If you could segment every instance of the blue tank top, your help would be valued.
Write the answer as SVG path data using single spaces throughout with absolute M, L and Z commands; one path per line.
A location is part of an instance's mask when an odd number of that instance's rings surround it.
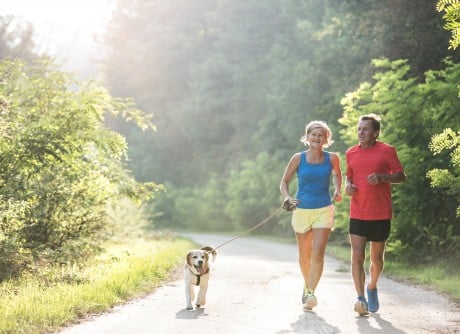
M 313 209 L 325 207 L 332 204 L 329 188 L 332 168 L 329 152 L 324 151 L 324 161 L 319 164 L 311 164 L 306 161 L 306 151 L 301 152 L 300 162 L 297 170 L 298 186 L 296 197 L 300 202 L 297 206 L 298 208 L 307 209 Z

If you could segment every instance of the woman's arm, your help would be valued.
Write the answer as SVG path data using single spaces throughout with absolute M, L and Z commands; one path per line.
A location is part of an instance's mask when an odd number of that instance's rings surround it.
M 284 198 L 283 205 L 289 212 L 294 209 L 298 202 L 290 196 L 289 191 L 289 184 L 293 176 L 296 172 L 300 162 L 300 153 L 295 153 L 291 158 L 285 170 L 281 179 L 279 187 L 280 191 Z
M 330 153 L 330 158 L 332 166 L 332 179 L 334 187 L 334 192 L 333 199 L 339 203 L 342 199 L 341 191 L 342 181 L 342 173 L 340 165 L 340 160 L 337 154 L 335 153 Z

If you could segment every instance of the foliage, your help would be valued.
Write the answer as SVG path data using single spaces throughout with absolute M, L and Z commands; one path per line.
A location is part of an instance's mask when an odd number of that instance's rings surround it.
M 141 125 L 149 127 L 149 118 L 143 119 L 140 112 L 128 102 L 112 98 L 106 90 L 91 83 L 84 85 L 81 90 L 75 90 L 78 84 L 65 74 L 58 71 L 48 59 L 43 59 L 28 66 L 19 60 L 6 60 L 0 63 L 0 130 L 2 134 L 0 142 L 0 257 L 3 277 L 33 266 L 35 261 L 48 262 L 65 261 L 90 254 L 97 248 L 105 228 L 105 214 L 107 205 L 124 197 L 137 201 L 150 198 L 158 187 L 154 184 L 138 184 L 124 167 L 127 149 L 124 137 L 103 126 L 105 113 L 120 114 L 126 118 L 134 118 Z
M 232 171 L 229 176 L 228 185 L 226 192 L 229 200 L 225 208 L 224 212 L 231 220 L 234 227 L 246 230 L 252 227 L 264 219 L 272 214 L 275 209 L 280 207 L 282 202 L 278 187 L 281 176 L 277 171 L 282 171 L 285 166 L 280 164 L 277 157 L 265 153 L 261 153 L 253 160 L 247 160 L 243 162 L 242 167 Z M 259 231 L 278 231 L 291 232 L 290 225 L 279 225 L 274 221 L 262 226 Z M 261 166 L 263 166 L 263 172 L 261 172 Z
M 434 187 L 446 188 L 446 193 L 455 197 L 456 198 L 460 198 L 460 131 L 456 132 L 450 128 L 446 128 L 442 133 L 433 136 L 430 144 L 430 148 L 434 153 L 434 155 L 438 155 L 445 151 L 451 151 L 450 155 L 451 159 L 451 165 L 452 171 L 445 169 L 440 169 L 436 168 L 428 171 L 427 175 L 431 180 L 431 185 Z M 457 216 L 460 217 L 460 204 L 457 208 Z
M 451 39 L 449 43 L 449 48 L 456 49 L 460 44 L 460 1 L 456 0 L 438 0 L 436 5 L 436 9 L 440 12 L 444 12 L 443 18 L 445 22 L 444 28 L 452 33 Z
M 228 230 L 231 226 L 227 217 L 223 213 L 223 209 L 228 201 L 225 192 L 225 182 L 212 176 L 205 188 L 196 187 L 192 188 L 188 187 L 181 188 L 177 188 L 170 184 L 165 184 L 167 192 L 155 199 L 155 205 L 156 211 L 162 214 L 156 218 L 157 227 L 178 228 L 206 230 Z
M 460 155 L 459 150 L 460 134 L 457 129 L 457 133 L 450 128 L 446 128 L 443 132 L 433 136 L 430 144 L 430 148 L 436 156 L 445 150 L 451 150 L 452 166 L 455 172 L 451 172 L 447 169 L 434 169 L 428 172 L 427 174 L 431 181 L 432 186 L 445 188 L 449 194 L 456 196 L 460 195 L 460 182 L 459 177 Z M 452 32 L 450 43 L 450 48 L 456 49 L 460 43 L 460 2 L 456 0 L 439 0 L 436 7 L 438 11 L 445 11 L 443 18 L 445 19 L 446 23 L 444 27 Z M 460 205 L 457 209 L 457 216 L 460 216 Z

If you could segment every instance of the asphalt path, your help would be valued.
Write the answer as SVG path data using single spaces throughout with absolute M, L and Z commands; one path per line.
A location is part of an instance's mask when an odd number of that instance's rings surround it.
M 422 333 L 449 334 L 460 333 L 460 308 L 441 295 L 425 289 L 399 283 L 385 277 L 381 278 L 379 285 L 380 312 L 361 318 L 352 310 L 356 298 L 348 265 L 331 257 L 326 257 L 323 276 L 316 291 L 318 306 L 312 311 L 303 311 L 301 303 L 302 281 L 297 261 L 297 251 L 295 245 L 242 236 L 218 249 L 218 255 L 212 266 L 206 305 L 202 308 L 186 310 L 182 268 L 178 269 L 170 280 L 146 297 L 115 307 L 107 313 L 87 319 L 81 323 L 64 329 L 61 334 L 101 334 L 144 333 L 167 334 L 186 333 L 233 334 L 338 333 L 387 334 Z M 229 240 L 227 236 L 204 234 L 186 234 L 201 245 L 217 246 Z

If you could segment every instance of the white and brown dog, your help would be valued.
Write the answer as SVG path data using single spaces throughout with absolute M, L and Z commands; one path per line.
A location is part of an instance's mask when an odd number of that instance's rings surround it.
M 195 298 L 194 286 L 199 286 L 199 291 L 196 301 L 196 305 L 198 308 L 206 304 L 206 296 L 210 274 L 210 263 L 214 261 L 217 255 L 217 251 L 213 248 L 209 246 L 205 246 L 200 249 L 192 250 L 186 255 L 186 264 L 184 270 L 186 305 L 187 310 L 193 309 L 192 303 Z M 210 255 L 212 255 L 212 261 Z

